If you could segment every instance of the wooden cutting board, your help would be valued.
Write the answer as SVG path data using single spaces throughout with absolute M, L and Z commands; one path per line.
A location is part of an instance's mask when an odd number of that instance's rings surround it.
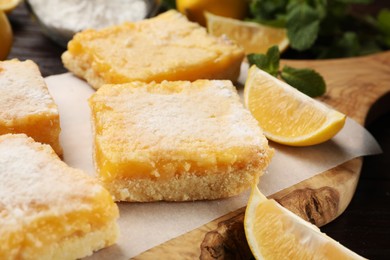
M 370 109 L 379 98 L 390 99 L 390 51 L 379 54 L 355 58 L 311 61 L 295 61 L 285 60 L 281 63 L 299 68 L 305 67 L 314 69 L 321 73 L 327 82 L 327 93 L 319 99 L 333 107 L 363 125 Z M 319 226 L 326 224 L 338 217 L 346 208 L 350 202 L 355 191 L 360 174 L 362 163 L 362 158 L 356 158 L 345 163 L 270 196 L 276 200 L 282 205 L 307 220 Z M 192 231 L 166 242 L 139 255 L 134 259 L 222 259 L 226 258 L 245 259 L 250 258 L 251 254 L 246 241 L 242 223 L 245 209 L 244 207 L 219 218 Z M 380 116 L 381 112 L 389 112 L 389 102 L 381 102 L 383 106 L 376 107 L 376 115 Z

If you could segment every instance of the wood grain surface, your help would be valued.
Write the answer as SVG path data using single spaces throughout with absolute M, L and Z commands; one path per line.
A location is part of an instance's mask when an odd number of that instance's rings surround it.
M 318 176 L 316 180 L 308 180 L 296 186 L 273 195 L 280 202 L 320 226 L 327 222 L 332 221 L 320 229 L 351 249 L 370 259 L 388 259 L 390 255 L 390 173 L 390 95 L 388 94 L 390 86 L 389 75 L 389 52 L 369 57 L 342 60 L 314 61 L 284 61 L 290 65 L 315 68 L 325 75 L 329 88 L 328 94 L 321 99 L 350 116 L 360 123 L 364 123 L 381 144 L 384 154 L 364 158 L 363 168 L 361 159 L 355 159 Z M 140 259 L 248 259 L 252 257 L 248 249 L 242 228 L 242 220 L 244 208 L 242 208 L 148 251 L 135 258 Z M 39 65 L 43 76 L 47 76 L 66 72 L 59 58 L 64 49 L 51 41 L 42 34 L 37 24 L 29 15 L 22 3 L 18 8 L 8 15 L 14 32 L 14 43 L 9 58 L 32 59 Z M 342 212 L 349 203 L 347 210 L 335 220 L 330 220 Z M 361 177 L 354 194 L 361 167 Z M 303 204 L 295 203 L 297 200 L 305 202 Z M 380 100 L 374 103 L 379 96 L 383 96 Z M 351 81 L 346 83 L 345 76 Z M 353 196 L 352 202 L 348 201 Z

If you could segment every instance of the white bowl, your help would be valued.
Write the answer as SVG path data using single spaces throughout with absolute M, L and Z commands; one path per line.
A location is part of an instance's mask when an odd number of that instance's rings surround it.
M 100 29 L 111 25 L 120 24 L 127 21 L 134 22 L 150 17 L 156 14 L 159 7 L 156 0 L 26 0 L 26 5 L 31 13 L 36 19 L 45 34 L 57 43 L 65 47 L 74 34 L 85 29 Z

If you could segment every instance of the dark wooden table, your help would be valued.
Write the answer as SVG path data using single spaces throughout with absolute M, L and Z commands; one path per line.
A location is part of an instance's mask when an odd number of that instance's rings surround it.
M 347 209 L 341 216 L 331 223 L 320 229 L 352 250 L 365 257 L 372 259 L 390 259 L 390 94 L 377 102 L 366 120 L 366 127 L 376 138 L 381 145 L 384 152 L 383 154 L 365 158 L 360 180 L 354 197 Z M 9 16 L 14 33 L 14 45 L 8 58 L 29 59 L 34 60 L 40 67 L 43 76 L 47 76 L 67 72 L 61 62 L 60 56 L 64 49 L 53 42 L 42 34 L 38 25 L 31 17 L 23 4 L 9 14 Z

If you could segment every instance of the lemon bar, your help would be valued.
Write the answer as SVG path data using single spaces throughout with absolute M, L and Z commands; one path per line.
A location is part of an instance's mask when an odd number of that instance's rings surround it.
M 117 201 L 179 201 L 217 199 L 236 195 L 247 189 L 260 176 L 270 160 L 272 152 L 257 122 L 242 105 L 236 90 L 229 80 L 199 80 L 194 82 L 186 81 L 179 81 L 156 83 L 133 82 L 124 84 L 104 85 L 89 100 L 92 113 L 94 133 L 94 159 L 99 177 Z
M 118 209 L 108 191 L 100 185 L 96 179 L 80 171 L 69 167 L 57 156 L 49 145 L 39 143 L 24 134 L 8 134 L 0 136 L 0 259 L 75 259 L 90 255 L 94 251 L 113 244 L 117 240 L 118 230 L 116 220 L 118 216 Z
M 235 81 L 239 75 L 240 65 L 244 57 L 244 50 L 225 37 L 218 38 L 207 34 L 206 29 L 195 23 L 189 22 L 186 17 L 176 11 L 171 10 L 151 19 L 110 27 L 100 30 L 88 30 L 78 33 L 68 44 L 68 50 L 61 56 L 65 67 L 81 78 L 85 78 L 90 85 L 97 89 L 103 84 L 112 84 L 125 83 L 133 81 L 158 82 L 165 80 L 186 80 L 193 81 L 199 79 L 226 79 Z
M 24 61 L 12 60 L 0 61 L 0 134 L 13 133 L 24 133 L 33 138 L 35 141 L 50 144 L 59 156 L 63 153 L 59 140 L 60 128 L 60 122 L 58 108 L 50 94 L 43 78 L 42 77 L 38 67 L 33 61 L 28 60 Z

